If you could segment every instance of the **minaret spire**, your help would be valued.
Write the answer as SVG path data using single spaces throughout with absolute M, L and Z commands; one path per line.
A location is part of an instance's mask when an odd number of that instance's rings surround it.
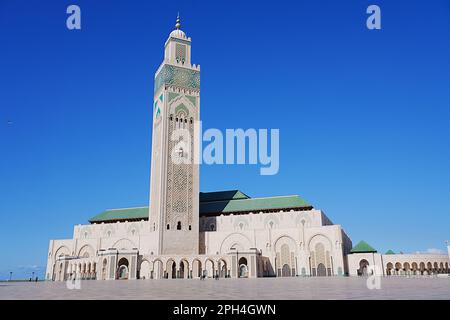
M 178 11 L 176 22 L 175 28 L 178 30 L 179 30 L 181 26 L 179 13 Z

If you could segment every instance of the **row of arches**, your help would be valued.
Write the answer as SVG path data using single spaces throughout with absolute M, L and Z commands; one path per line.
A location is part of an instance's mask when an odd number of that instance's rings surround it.
M 69 264 L 68 272 L 67 272 L 70 277 L 72 277 L 76 276 L 76 278 L 88 280 L 95 280 L 96 278 L 97 268 L 97 264 L 96 262 L 88 261 L 89 262 L 77 263 Z
M 97 278 L 97 263 L 92 261 L 81 262 L 75 263 L 69 263 L 67 264 L 63 261 L 57 262 L 54 266 L 54 273 L 53 280 L 60 281 L 64 281 L 68 279 L 71 279 L 94 280 Z
M 410 263 L 405 261 L 403 264 L 399 262 L 395 263 L 389 262 L 386 266 L 386 275 L 424 275 L 441 274 L 445 274 L 449 273 L 449 268 L 448 263 L 439 262 L 430 263 L 432 262 L 426 262 L 428 263 L 422 262 L 419 263 L 415 262 Z
M 173 258 L 169 258 L 164 263 L 160 258 L 152 261 L 145 259 L 141 262 L 138 277 L 140 279 L 188 279 L 204 277 L 205 278 L 210 278 L 215 277 L 226 278 L 230 277 L 230 272 L 229 265 L 225 259 L 221 258 L 216 261 L 209 258 L 202 262 L 200 259 L 194 259 L 190 261 L 184 258 L 179 260 Z M 248 269 L 246 260 L 240 260 L 240 264 L 244 265 L 242 275 L 246 274 Z
M 439 262 L 426 262 L 402 262 L 390 262 L 386 264 L 385 274 L 388 276 L 401 275 L 422 275 L 445 274 L 449 274 L 449 267 L 448 263 Z M 374 271 L 369 269 L 370 264 L 366 259 L 362 259 L 359 263 L 359 268 L 357 272 L 358 276 L 366 276 L 372 274 Z

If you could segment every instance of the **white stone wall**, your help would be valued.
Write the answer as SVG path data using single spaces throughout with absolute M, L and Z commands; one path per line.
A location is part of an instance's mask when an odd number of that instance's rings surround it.
M 325 216 L 320 210 L 310 210 L 306 211 L 296 211 L 223 216 L 200 218 L 200 230 L 210 229 L 200 233 L 200 255 L 182 254 L 182 250 L 171 255 L 157 255 L 158 232 L 152 232 L 148 221 L 107 223 L 74 226 L 73 239 L 50 241 L 47 274 L 47 279 L 63 280 L 59 275 L 61 261 L 69 261 L 62 273 L 70 274 L 88 269 L 92 272 L 87 266 L 96 264 L 96 279 L 115 279 L 115 273 L 109 271 L 111 263 L 117 264 L 112 268 L 115 270 L 121 254 L 135 250 L 137 262 L 129 268 L 135 267 L 135 278 L 140 268 L 140 264 L 144 261 L 149 262 L 143 264 L 148 276 L 160 259 L 163 264 L 172 259 L 176 265 L 176 271 L 180 272 L 180 261 L 185 258 L 187 266 L 196 259 L 202 262 L 202 266 L 206 268 L 206 260 L 211 259 L 209 275 L 220 274 L 223 270 L 218 269 L 220 260 L 227 263 L 226 275 L 239 276 L 240 258 L 245 259 L 248 266 L 248 277 L 265 276 L 299 276 L 312 274 L 311 258 L 317 259 L 315 249 L 319 243 L 323 245 L 323 260 L 329 275 L 341 275 L 347 271 L 344 259 L 345 248 L 349 246 L 349 240 L 339 225 L 322 225 Z M 165 265 L 162 272 L 172 274 Z M 106 271 L 102 271 L 105 259 L 107 259 Z M 174 250 L 180 244 L 174 243 Z M 193 270 L 191 264 L 187 271 Z
M 392 254 L 384 255 L 377 253 L 358 253 L 348 255 L 349 271 L 352 276 L 361 275 L 361 261 L 366 260 L 370 266 L 376 266 L 381 274 L 385 276 L 396 275 L 421 275 L 444 274 L 449 273 L 449 255 L 445 254 Z
M 349 246 L 349 240 L 339 225 L 321 225 L 330 222 L 320 210 L 310 210 L 306 211 L 295 211 L 271 213 L 252 213 L 244 215 L 223 215 L 216 217 L 201 217 L 200 222 L 200 229 L 203 233 L 200 238 L 200 252 L 207 254 L 226 254 L 234 250 L 244 252 L 255 247 L 265 259 L 264 275 L 269 276 L 281 275 L 279 271 L 285 264 L 289 265 L 292 275 L 311 275 L 312 269 L 310 258 L 317 244 L 321 243 L 329 254 L 328 267 L 332 275 L 342 275 L 347 271 L 344 262 L 344 245 Z

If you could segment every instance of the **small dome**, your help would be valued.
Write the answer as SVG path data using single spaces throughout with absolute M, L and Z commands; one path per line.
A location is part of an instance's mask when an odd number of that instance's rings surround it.
M 185 33 L 181 30 L 180 29 L 177 29 L 173 30 L 170 34 L 171 38 L 172 36 L 175 37 L 182 38 L 186 38 L 186 37 Z
M 181 24 L 179 14 L 178 15 L 176 21 L 175 28 L 177 28 L 170 33 L 170 37 L 186 38 L 186 37 L 185 33 L 181 30 L 180 31 Z

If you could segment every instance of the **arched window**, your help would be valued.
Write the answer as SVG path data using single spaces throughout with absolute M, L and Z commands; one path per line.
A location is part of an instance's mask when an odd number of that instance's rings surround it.
M 177 223 L 177 230 L 181 230 L 181 223 L 179 220 Z
M 365 276 L 369 275 L 368 272 L 369 262 L 367 260 L 363 259 L 359 262 L 360 269 L 359 267 L 358 271 L 358 275 L 361 276 Z
M 170 226 L 171 225 L 167 224 L 167 230 L 171 229 L 170 228 Z
M 189 230 L 192 230 L 192 228 L 190 224 L 189 226 Z

